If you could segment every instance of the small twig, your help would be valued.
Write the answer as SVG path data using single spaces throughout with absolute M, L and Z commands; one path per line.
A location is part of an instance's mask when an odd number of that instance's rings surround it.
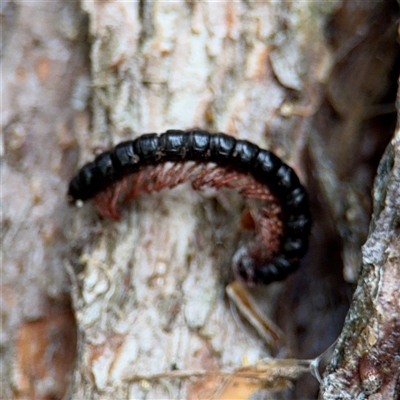
M 148 375 L 136 375 L 130 379 L 131 382 L 144 381 L 155 381 L 163 379 L 186 379 L 207 377 L 238 378 L 251 379 L 264 382 L 274 381 L 278 378 L 285 379 L 294 379 L 303 373 L 310 372 L 310 368 L 314 360 L 282 359 L 284 360 L 265 360 L 261 361 L 255 365 L 238 369 L 231 371 L 227 371 L 181 370 L 171 371 Z

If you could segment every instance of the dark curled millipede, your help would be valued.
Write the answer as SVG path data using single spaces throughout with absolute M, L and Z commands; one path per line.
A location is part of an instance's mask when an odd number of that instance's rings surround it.
M 265 284 L 283 279 L 290 273 L 297 269 L 300 259 L 306 252 L 311 223 L 307 194 L 294 171 L 271 152 L 260 148 L 251 142 L 236 139 L 223 133 L 213 134 L 200 130 L 184 131 L 170 130 L 163 134 L 145 134 L 134 140 L 121 143 L 111 150 L 98 155 L 93 162 L 86 164 L 70 182 L 68 194 L 70 202 L 84 201 L 93 198 L 99 211 L 103 216 L 116 219 L 120 218 L 119 209 L 122 204 L 142 194 L 155 192 L 165 188 L 172 188 L 184 182 L 190 181 L 193 189 L 198 190 L 208 187 L 219 189 L 225 187 L 236 190 L 250 203 L 254 202 L 258 205 L 250 209 L 247 215 L 247 227 L 251 226 L 255 231 L 255 236 L 250 243 L 239 248 L 233 258 L 233 269 L 236 277 L 250 285 L 261 283 Z

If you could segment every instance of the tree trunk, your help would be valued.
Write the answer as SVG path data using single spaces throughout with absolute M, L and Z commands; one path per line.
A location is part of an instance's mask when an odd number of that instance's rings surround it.
M 381 162 L 375 182 L 374 197 L 374 210 L 368 239 L 363 247 L 363 268 L 343 330 L 338 340 L 333 357 L 325 374 L 320 397 L 324 399 L 353 399 L 358 398 L 381 399 L 398 399 L 400 394 L 400 299 L 398 295 L 400 284 L 400 240 L 398 231 L 400 202 L 400 132 L 398 128 L 394 137 L 389 145 Z
M 76 137 L 84 137 L 83 131 L 88 131 L 89 114 L 86 110 L 89 93 L 89 75 L 86 45 L 85 17 L 76 3 L 55 0 L 47 3 L 6 1 L 1 3 L 2 43 L 2 102 L 1 119 L 3 138 L 1 152 L 2 240 L 1 303 L 2 312 L 1 341 L 1 399 L 21 398 L 50 399 L 62 398 L 70 383 L 71 372 L 76 360 L 76 332 L 75 317 L 71 307 L 69 283 L 65 268 L 65 260 L 69 252 L 64 230 L 71 217 L 65 199 L 67 182 L 76 164 Z
M 395 20 L 399 17 L 395 2 L 384 1 L 354 6 L 353 2 L 255 2 L 195 3 L 177 2 L 93 2 L 84 0 L 78 5 L 55 1 L 44 6 L 5 2 L 3 23 L 7 25 L 3 55 L 4 105 L 2 122 L 5 134 L 2 168 L 3 190 L 4 277 L 2 291 L 5 318 L 3 342 L 6 370 L 2 397 L 62 398 L 72 375 L 67 395 L 71 398 L 246 398 L 256 390 L 262 398 L 317 398 L 318 382 L 308 373 L 291 387 L 288 383 L 306 369 L 301 361 L 278 361 L 252 369 L 258 361 L 271 355 L 302 360 L 317 357 L 334 342 L 341 330 L 361 261 L 363 266 L 354 303 L 323 383 L 321 395 L 331 399 L 351 387 L 352 393 L 389 393 L 387 384 L 398 367 L 396 355 L 381 355 L 388 343 L 394 345 L 399 328 L 394 279 L 399 279 L 398 245 L 393 210 L 397 206 L 399 138 L 393 137 L 376 182 L 373 224 L 361 258 L 360 248 L 366 237 L 371 203 L 368 194 L 377 162 L 393 131 L 393 118 L 384 112 L 393 101 L 394 72 L 398 56 Z M 260 313 L 275 320 L 283 331 L 282 346 L 264 340 L 231 303 L 224 288 L 232 279 L 230 261 L 239 239 L 241 200 L 227 192 L 202 196 L 185 186 L 136 199 L 117 222 L 99 218 L 91 202 L 80 208 L 68 208 L 65 196 L 67 184 L 80 165 L 93 159 L 94 153 L 145 133 L 195 127 L 230 134 L 270 149 L 293 167 L 309 190 L 314 222 L 310 248 L 301 269 L 284 282 L 249 291 Z M 387 368 L 380 376 L 382 387 L 372 387 L 370 375 L 382 362 Z M 378 246 L 383 239 L 391 246 L 390 257 Z M 265 368 L 263 377 L 242 378 L 241 374 L 256 373 Z M 351 366 L 353 376 L 347 381 L 340 380 Z M 370 308 L 360 306 L 367 298 Z M 284 391 L 273 395 L 271 389 Z

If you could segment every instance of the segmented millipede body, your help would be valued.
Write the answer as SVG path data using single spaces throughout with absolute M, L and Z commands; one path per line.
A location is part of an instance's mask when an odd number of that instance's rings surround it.
M 222 133 L 213 134 L 200 130 L 183 131 L 177 130 L 170 130 L 162 134 L 145 134 L 134 140 L 124 142 L 96 157 L 94 161 L 84 165 L 70 183 L 68 192 L 69 202 L 83 201 L 94 198 L 98 211 L 104 216 L 115 219 L 120 218 L 119 208 L 128 201 L 141 195 L 159 191 L 165 188 L 172 188 L 184 182 L 190 182 L 195 191 L 210 187 L 217 189 L 228 188 L 236 190 L 249 202 L 257 202 L 257 207 L 250 208 L 247 214 L 247 222 L 256 232 L 251 242 L 239 248 L 233 258 L 233 270 L 236 278 L 250 285 L 265 284 L 284 279 L 290 273 L 297 269 L 300 259 L 307 250 L 311 221 L 307 195 L 295 172 L 270 151 L 261 149 L 257 145 L 245 140 L 239 140 Z

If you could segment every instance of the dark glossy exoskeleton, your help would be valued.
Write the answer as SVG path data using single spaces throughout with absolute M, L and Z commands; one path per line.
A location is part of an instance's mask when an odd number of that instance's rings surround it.
M 145 134 L 132 141 L 123 142 L 111 150 L 98 155 L 94 161 L 83 166 L 76 176 L 70 182 L 68 194 L 70 202 L 84 201 L 94 197 L 125 176 L 136 173 L 146 166 L 169 162 L 181 163 L 191 161 L 198 163 L 206 163 L 210 162 L 251 175 L 259 182 L 267 186 L 279 200 L 283 211 L 284 235 L 281 239 L 280 253 L 275 255 L 271 261 L 264 265 L 255 265 L 255 261 L 239 250 L 234 259 L 236 275 L 249 284 L 260 283 L 267 284 L 274 281 L 283 279 L 298 267 L 300 259 L 306 252 L 311 224 L 308 197 L 295 172 L 270 151 L 261 149 L 257 145 L 245 140 L 240 140 L 222 133 L 213 134 L 200 130 L 181 131 L 177 130 L 170 130 L 162 134 Z

